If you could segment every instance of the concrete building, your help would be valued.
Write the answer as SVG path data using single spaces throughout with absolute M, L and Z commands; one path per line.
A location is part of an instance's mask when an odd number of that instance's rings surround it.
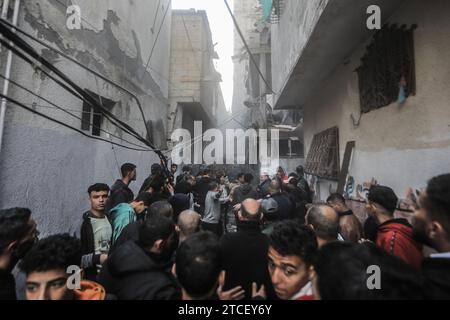
M 236 0 L 234 4 L 234 14 L 238 25 L 253 57 L 253 62 L 237 30 L 235 30 L 234 80 L 233 115 L 237 120 L 232 124 L 237 127 L 274 130 L 279 130 L 279 157 L 270 163 L 260 164 L 260 168 L 252 168 L 258 171 L 266 171 L 275 175 L 278 166 L 282 167 L 288 172 L 294 171 L 296 167 L 304 162 L 303 153 L 303 143 L 301 126 L 299 126 L 302 116 L 300 110 L 279 111 L 273 111 L 271 36 L 271 26 L 278 21 L 276 13 L 278 8 L 275 2 L 271 8 L 271 1 L 264 1 L 256 0 L 252 1 Z
M 317 200 L 323 200 L 338 187 L 338 179 L 345 181 L 347 167 L 350 187 L 346 190 L 350 197 L 356 197 L 356 189 L 365 182 L 375 178 L 379 184 L 391 186 L 401 198 L 409 186 L 416 189 L 425 187 L 427 180 L 436 175 L 450 172 L 450 109 L 448 105 L 450 94 L 446 87 L 449 81 L 450 29 L 449 15 L 450 2 L 443 0 L 422 1 L 416 0 L 401 1 L 389 0 L 381 1 L 327 0 L 287 1 L 277 24 L 272 25 L 272 67 L 276 109 L 296 108 L 303 111 L 305 152 L 309 157 L 310 173 L 313 177 Z M 396 73 L 397 78 L 387 86 L 367 85 L 366 80 L 373 76 L 366 72 L 378 64 L 389 64 L 389 57 L 397 59 L 394 53 L 378 61 L 371 58 L 371 53 L 383 55 L 376 51 L 380 41 L 384 41 L 385 35 L 401 36 L 404 41 L 394 45 L 398 50 L 406 50 L 408 62 L 405 71 L 409 76 L 405 82 L 402 73 Z M 371 16 L 366 9 L 371 5 L 377 5 L 381 11 L 381 25 L 388 25 L 383 30 L 369 30 L 366 23 Z M 370 103 L 370 94 L 383 100 L 385 91 L 395 98 L 376 105 Z M 346 161 L 345 152 L 347 144 L 354 141 L 354 147 Z M 314 169 L 314 163 L 325 161 L 323 171 Z M 328 152 L 331 156 L 327 159 L 320 158 Z M 390 51 L 392 46 L 388 46 L 384 50 Z M 407 88 L 406 101 L 403 96 Z M 375 74 L 385 71 L 374 70 Z M 410 44 L 406 49 L 401 47 Z
M 224 101 L 220 87 L 221 75 L 215 70 L 214 60 L 219 58 L 215 50 L 207 15 L 205 11 L 193 9 L 189 10 L 173 10 L 172 15 L 170 66 L 170 84 L 169 95 L 170 107 L 168 133 L 169 140 L 173 131 L 180 128 L 188 129 L 194 139 L 194 121 L 202 121 L 203 131 L 217 126 L 219 117 L 223 117 L 226 112 Z
M 68 20 L 74 17 L 67 7 L 70 2 L 53 0 L 29 0 L 20 2 L 17 26 L 72 57 L 135 94 L 142 105 L 147 122 L 143 121 L 135 100 L 128 94 L 116 86 L 104 81 L 41 45 L 25 39 L 40 53 L 79 85 L 98 95 L 113 114 L 128 124 L 146 138 L 146 124 L 150 130 L 149 138 L 158 148 L 165 149 L 169 98 L 169 64 L 171 16 L 170 1 L 127 0 L 99 1 L 80 0 L 76 2 L 80 9 L 81 29 L 69 27 Z M 120 176 L 119 167 L 122 163 L 131 162 L 137 164 L 137 180 L 129 186 L 136 192 L 150 171 L 151 163 L 160 161 L 155 153 L 131 151 L 108 143 L 92 140 L 10 103 L 7 102 L 0 161 L 0 208 L 17 206 L 30 208 L 42 233 L 47 234 L 67 231 L 72 223 L 88 208 L 87 187 L 100 181 L 110 185 Z M 11 84 L 7 95 L 46 115 L 53 117 L 88 134 L 128 145 L 123 139 L 143 145 L 105 119 L 100 112 L 93 110 L 79 99 L 68 93 L 48 77 L 34 69 L 15 55 L 11 67 L 11 79 L 78 116 L 83 122 L 59 110 L 40 99 Z M 9 2 L 8 21 L 12 19 L 14 3 L 19 0 L 2 1 L 2 7 Z M 5 73 L 7 51 L 2 49 L 0 62 L 1 72 Z

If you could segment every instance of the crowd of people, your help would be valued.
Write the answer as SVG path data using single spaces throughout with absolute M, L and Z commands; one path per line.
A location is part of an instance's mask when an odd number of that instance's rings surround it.
M 268 172 L 262 172 L 257 187 L 252 174 L 242 173 L 231 183 L 226 173 L 203 168 L 195 176 L 189 166 L 184 166 L 178 175 L 178 166 L 172 165 L 168 173 L 160 164 L 154 164 L 136 196 L 129 186 L 136 179 L 136 166 L 128 163 L 121 166 L 121 177 L 110 187 L 103 183 L 92 184 L 87 190 L 90 207 L 88 211 L 79 214 L 79 221 L 66 233 L 57 234 L 41 239 L 31 211 L 25 208 L 0 209 L 0 299 L 18 299 L 21 295 L 30 300 L 101 300 L 108 299 L 131 300 L 219 300 L 264 299 L 273 300 L 354 299 L 450 299 L 450 173 L 432 178 L 412 209 L 412 222 L 394 215 L 399 201 L 392 188 L 375 184 L 370 188 L 365 205 L 369 218 L 363 222 L 352 211 L 348 200 L 340 194 L 331 194 L 324 203 L 313 203 L 314 197 L 301 166 L 288 176 L 281 167 L 272 178 Z M 423 246 L 430 248 L 435 252 L 425 258 Z M 78 284 L 70 285 L 74 275 L 80 278 Z

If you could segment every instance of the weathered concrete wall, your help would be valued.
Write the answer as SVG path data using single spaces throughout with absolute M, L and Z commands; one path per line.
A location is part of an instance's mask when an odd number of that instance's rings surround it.
M 297 0 L 295 1 L 284 1 L 284 8 L 279 23 L 272 25 L 272 66 L 273 74 L 272 79 L 274 92 L 279 92 L 283 89 L 288 79 L 299 59 L 321 15 L 329 0 Z
M 63 1 L 48 0 L 22 1 L 19 23 L 20 27 L 28 31 L 135 93 L 143 106 L 146 118 L 153 121 L 153 140 L 163 148 L 165 141 L 165 132 L 168 105 L 170 34 L 171 21 L 170 9 L 162 24 L 165 9 L 170 0 L 161 1 L 159 9 L 156 1 L 139 0 L 119 1 L 76 1 L 81 6 L 82 30 L 68 30 L 66 26 L 66 9 Z M 25 206 L 31 208 L 44 234 L 67 231 L 70 226 L 88 206 L 86 190 L 89 185 L 98 182 L 113 183 L 119 176 L 119 166 L 125 162 L 134 162 L 138 167 L 138 180 L 130 186 L 136 192 L 149 172 L 152 163 L 159 160 L 154 153 L 132 151 L 89 139 L 13 105 L 8 104 L 6 119 L 5 135 L 0 160 L 0 207 Z M 32 45 L 79 85 L 116 102 L 112 112 L 142 135 L 146 137 L 146 130 L 135 101 L 127 94 L 38 45 Z M 80 117 L 82 113 L 82 101 L 68 94 L 50 79 L 34 70 L 18 58 L 13 58 L 12 79 Z M 80 129 L 82 122 L 11 85 L 10 96 L 41 112 Z M 102 129 L 130 141 L 137 142 L 104 119 Z M 145 67 L 161 24 L 162 28 L 146 72 Z M 120 140 L 102 133 L 102 138 L 124 143 Z M 154 32 L 150 30 L 156 17 Z
M 219 85 L 220 75 L 215 69 L 213 59 L 216 58 L 207 13 L 202 10 L 174 10 L 172 18 L 172 31 L 170 65 L 170 90 L 169 94 L 170 106 L 168 133 L 169 137 L 176 128 L 192 129 L 194 120 L 203 121 L 204 130 L 216 125 L 217 121 L 223 114 L 219 116 L 217 112 L 224 112 L 225 108 L 221 89 Z
M 248 108 L 243 104 L 249 97 L 247 92 L 246 83 L 249 71 L 249 57 L 244 45 L 235 28 L 234 37 L 234 55 L 233 59 L 234 65 L 234 83 L 232 109 L 232 113 L 240 123 L 234 121 L 229 124 L 234 128 L 241 128 L 241 123 L 250 121 L 247 116 Z M 234 14 L 243 35 L 251 51 L 253 52 L 260 47 L 260 35 L 256 28 L 255 23 L 261 21 L 263 17 L 262 11 L 258 0 L 234 0 Z
M 416 96 L 409 97 L 403 105 L 393 104 L 363 115 L 359 126 L 353 126 L 350 114 L 358 119 L 360 112 L 358 81 L 357 75 L 354 71 L 359 65 L 367 43 L 361 45 L 351 57 L 349 64 L 339 66 L 328 80 L 320 86 L 320 91 L 306 104 L 304 112 L 305 144 L 307 153 L 314 135 L 328 128 L 335 126 L 339 127 L 340 160 L 342 165 L 346 142 L 356 140 L 356 148 L 350 167 L 350 173 L 358 184 L 369 181 L 374 177 L 382 184 L 391 186 L 400 197 L 408 187 L 419 188 L 425 187 L 427 180 L 436 175 L 450 172 L 450 109 L 448 105 L 450 94 L 447 85 L 450 81 L 449 69 L 450 42 L 448 36 L 450 32 L 450 23 L 448 19 L 450 5 L 448 1 L 440 0 L 426 2 L 414 0 L 399 9 L 389 22 L 400 24 L 418 24 L 418 28 L 415 32 L 415 54 L 417 90 Z M 337 183 L 325 181 L 320 184 L 321 199 L 325 199 L 328 195 L 329 184 L 334 190 Z
M 202 76 L 203 65 L 202 52 L 204 48 L 202 39 L 204 34 L 202 16 L 194 14 L 183 14 L 184 11 L 175 10 L 172 19 L 172 26 L 170 76 L 171 85 L 170 92 L 170 98 L 180 101 L 200 102 L 200 80 Z

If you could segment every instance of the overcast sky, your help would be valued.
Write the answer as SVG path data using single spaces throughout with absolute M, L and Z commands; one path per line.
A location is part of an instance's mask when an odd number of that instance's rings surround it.
M 194 8 L 198 10 L 206 10 L 211 29 L 213 39 L 213 43 L 217 43 L 216 50 L 220 58 L 219 60 L 216 60 L 216 68 L 222 75 L 223 82 L 221 83 L 225 104 L 228 110 L 231 110 L 233 90 L 233 64 L 232 60 L 234 40 L 233 24 L 232 19 L 228 12 L 225 4 L 223 0 L 172 0 L 172 9 L 187 9 Z M 228 0 L 229 5 L 233 8 L 233 0 Z

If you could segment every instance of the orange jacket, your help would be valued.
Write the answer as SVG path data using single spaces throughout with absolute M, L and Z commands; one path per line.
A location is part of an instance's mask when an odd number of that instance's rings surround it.
M 75 300 L 105 300 L 106 294 L 105 289 L 99 284 L 95 282 L 91 281 L 83 280 L 80 284 L 81 288 L 79 289 L 75 289 L 74 292 L 74 296 Z

